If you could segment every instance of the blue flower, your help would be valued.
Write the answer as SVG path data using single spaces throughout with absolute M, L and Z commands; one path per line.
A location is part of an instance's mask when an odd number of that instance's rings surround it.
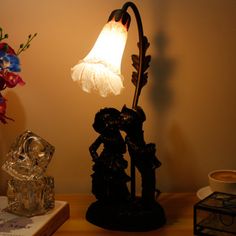
M 2 62 L 3 66 L 4 64 L 8 66 L 6 67 L 4 68 L 7 69 L 12 72 L 20 72 L 21 70 L 20 66 L 20 62 L 19 58 L 15 55 L 11 55 L 7 54 L 3 57 L 2 58 L 3 64 Z M 1 67 L 1 63 L 0 66 Z M 2 69 L 4 69 L 3 67 Z
M 20 61 L 13 49 L 7 44 L 5 43 L 0 43 L 0 70 L 7 70 L 11 72 L 20 72 L 21 70 L 20 65 Z

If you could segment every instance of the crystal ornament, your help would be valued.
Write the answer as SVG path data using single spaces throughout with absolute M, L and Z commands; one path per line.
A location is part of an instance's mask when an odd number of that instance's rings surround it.
M 11 147 L 7 155 L 7 159 L 1 168 L 5 171 L 11 176 L 20 180 L 32 180 L 40 178 L 43 176 L 51 159 L 54 152 L 55 148 L 45 140 L 39 136 L 30 131 L 26 131 L 18 137 Z
M 7 158 L 2 167 L 2 169 L 8 173 L 12 177 L 8 182 L 7 196 L 8 198 L 8 205 L 5 210 L 12 213 L 28 217 L 36 215 L 40 215 L 45 213 L 54 207 L 55 202 L 54 197 L 54 179 L 50 176 L 46 176 L 45 172 L 50 162 L 55 149 L 51 144 L 39 136 L 30 131 L 25 131 L 24 133 L 17 137 L 15 141 L 12 145 L 9 152 L 7 154 Z
M 15 178 L 10 179 L 8 182 L 8 191 L 7 189 L 8 205 L 5 210 L 15 214 L 29 217 L 43 214 L 50 210 L 54 208 L 55 203 L 54 194 L 54 178 L 50 176 L 46 176 L 36 180 L 25 180 L 21 181 Z

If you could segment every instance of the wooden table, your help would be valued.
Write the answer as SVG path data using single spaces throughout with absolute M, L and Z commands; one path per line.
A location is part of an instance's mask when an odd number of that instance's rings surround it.
M 87 208 L 95 199 L 92 195 L 83 195 L 79 194 L 71 195 L 57 195 L 56 198 L 57 200 L 61 200 L 69 202 L 70 206 L 70 217 L 54 234 L 54 236 L 68 236 L 72 235 L 85 236 L 108 236 L 112 235 L 117 236 L 140 236 L 186 236 L 193 235 L 193 206 L 198 200 L 195 193 L 162 193 L 159 199 L 160 203 L 164 208 L 167 220 L 167 224 L 163 227 L 159 229 L 147 232 L 128 232 L 112 231 L 101 228 L 94 225 L 85 220 L 85 215 Z

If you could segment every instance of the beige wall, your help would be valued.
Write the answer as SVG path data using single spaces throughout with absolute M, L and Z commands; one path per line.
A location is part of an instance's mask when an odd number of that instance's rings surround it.
M 149 82 L 142 92 L 140 103 L 147 115 L 145 126 L 145 138 L 147 142 L 156 142 L 162 166 L 158 171 L 158 187 L 163 191 L 194 191 L 207 184 L 207 174 L 210 170 L 218 168 L 236 168 L 236 110 L 236 4 L 236 0 L 136 0 L 135 2 L 139 8 L 142 18 L 145 32 L 151 44 L 149 52 L 152 56 Z M 14 138 L 26 129 L 31 130 L 46 139 L 56 147 L 56 152 L 47 172 L 56 178 L 56 193 L 91 192 L 91 159 L 89 155 L 88 148 L 98 135 L 91 127 L 95 113 L 102 107 L 111 106 L 121 109 L 123 104 L 132 105 L 133 87 L 129 81 L 132 72 L 130 55 L 136 52 L 137 31 L 133 13 L 130 12 L 132 19 L 127 45 L 122 66 L 126 89 L 120 96 L 103 99 L 94 94 L 86 94 L 70 79 L 70 68 L 89 51 L 112 10 L 121 7 L 124 2 L 119 0 L 20 0 L 8 0 L 1 4 L 0 25 L 10 35 L 9 43 L 15 48 L 24 41 L 29 33 L 37 32 L 39 36 L 32 42 L 31 49 L 21 54 L 22 71 L 21 75 L 26 82 L 25 87 L 18 87 L 4 92 L 8 99 L 8 114 L 17 121 L 0 126 L 0 157 L 2 162 Z M 0 171 L 1 191 L 5 189 L 5 174 Z

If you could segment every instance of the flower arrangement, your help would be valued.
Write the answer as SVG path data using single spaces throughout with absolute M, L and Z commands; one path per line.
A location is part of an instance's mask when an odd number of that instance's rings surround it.
M 22 86 L 26 83 L 22 80 L 22 79 L 18 73 L 21 71 L 19 56 L 22 52 L 29 48 L 31 40 L 37 35 L 36 33 L 33 35 L 29 35 L 27 40 L 26 43 L 24 43 L 20 44 L 19 48 L 16 53 L 15 50 L 6 43 L 2 41 L 8 38 L 8 34 L 4 34 L 2 28 L 0 28 L 0 122 L 4 124 L 6 124 L 8 119 L 9 120 L 14 120 L 6 116 L 6 98 L 2 95 L 1 91 L 5 90 L 7 88 L 13 88 L 18 84 Z

